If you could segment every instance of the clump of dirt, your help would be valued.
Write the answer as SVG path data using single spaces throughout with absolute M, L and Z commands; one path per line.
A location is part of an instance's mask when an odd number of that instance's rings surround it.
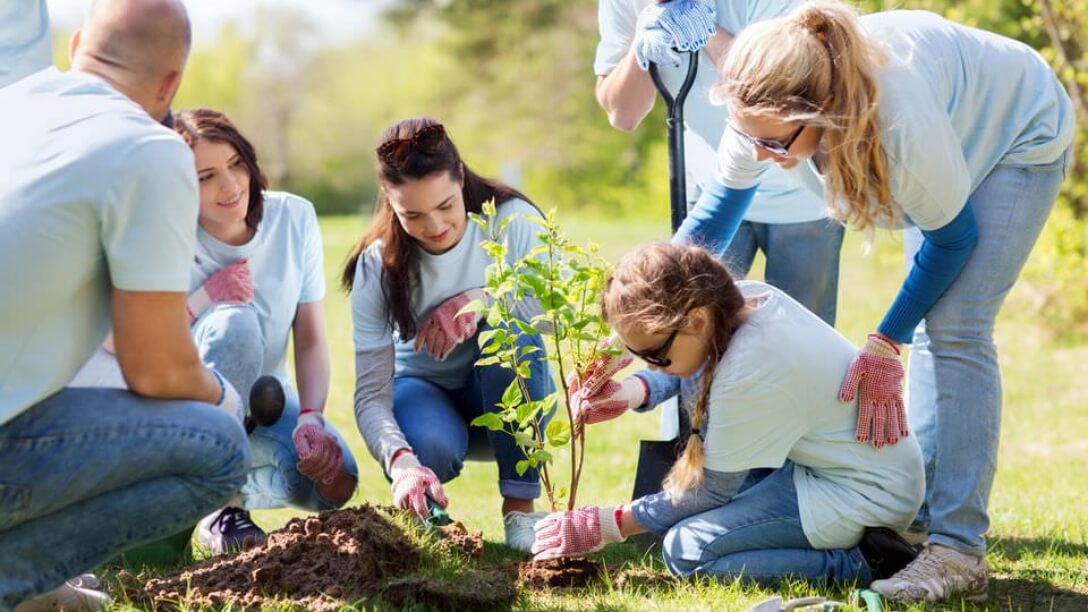
M 485 552 L 484 548 L 482 530 L 471 534 L 460 521 L 456 521 L 451 524 L 435 528 L 441 538 L 438 543 L 439 550 L 446 553 L 459 552 L 475 559 L 482 559 Z
M 518 565 L 518 575 L 519 581 L 523 586 L 540 589 L 550 587 L 583 587 L 594 581 L 599 580 L 602 572 L 602 565 L 598 562 L 582 558 L 561 558 L 555 559 L 523 562 Z
M 156 608 L 176 606 L 180 600 L 194 606 L 204 605 L 248 609 L 275 602 L 310 610 L 336 610 L 348 602 L 360 600 L 378 592 L 391 580 L 417 570 L 422 562 L 420 553 L 403 532 L 374 507 L 366 505 L 355 508 L 326 512 L 314 517 L 292 519 L 283 529 L 270 533 L 263 544 L 240 553 L 218 556 L 172 576 L 149 580 L 137 599 Z
M 429 609 L 444 611 L 481 611 L 508 608 L 517 596 L 517 590 L 510 577 L 499 571 L 473 570 L 451 578 L 412 576 L 392 582 L 383 589 L 381 595 L 383 600 L 398 608 L 404 608 L 421 605 Z

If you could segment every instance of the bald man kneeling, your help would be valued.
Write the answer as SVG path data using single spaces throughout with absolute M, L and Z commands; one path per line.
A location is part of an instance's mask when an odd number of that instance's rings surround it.
M 49 67 L 0 89 L 0 254 L 0 435 L 0 612 L 52 609 L 101 609 L 109 599 L 81 583 L 66 582 L 130 547 L 177 532 L 223 504 L 243 483 L 249 456 L 237 393 L 215 372 L 202 366 L 191 336 L 185 306 L 196 233 L 198 190 L 191 151 L 178 136 L 160 125 L 182 78 L 192 36 L 185 8 L 179 0 L 97 0 L 69 46 L 73 69 L 65 74 Z M 130 390 L 63 388 L 112 328 L 120 367 Z

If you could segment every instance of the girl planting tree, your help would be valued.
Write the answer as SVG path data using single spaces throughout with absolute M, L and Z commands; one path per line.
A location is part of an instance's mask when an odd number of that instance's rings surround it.
M 533 501 L 542 492 L 536 468 L 518 474 L 517 463 L 526 457 L 509 432 L 470 428 L 468 423 L 485 412 L 494 412 L 514 373 L 497 365 L 473 367 L 479 355 L 477 336 L 485 327 L 477 313 L 458 314 L 471 301 L 484 298 L 485 270 L 492 259 L 479 244 L 486 236 L 467 214 L 481 211 L 484 203 L 492 199 L 497 205 L 497 221 L 507 220 L 508 261 L 515 262 L 540 244 L 536 226 L 523 215 L 541 215 L 523 194 L 504 184 L 481 177 L 467 167 L 444 127 L 430 118 L 407 119 L 386 129 L 377 150 L 380 191 L 376 218 L 351 253 L 342 274 L 342 285 L 351 291 L 357 375 L 355 402 L 357 423 L 369 449 L 391 480 L 394 503 L 427 518 L 429 501 L 444 507 L 449 503 L 441 484 L 457 477 L 466 458 L 491 455 L 497 463 L 507 545 L 527 552 L 533 540 L 532 524 L 543 514 L 533 514 Z M 532 375 L 525 380 L 529 400 L 541 400 L 554 390 L 540 336 L 521 334 L 518 349 L 534 350 L 526 359 Z M 526 323 L 541 310 L 537 302 L 529 299 L 518 306 Z
M 865 583 L 895 573 L 915 557 L 913 549 L 892 531 L 907 527 L 922 501 L 924 481 L 920 450 L 912 438 L 882 450 L 855 443 L 854 434 L 858 403 L 838 401 L 838 384 L 852 362 L 856 347 L 776 287 L 756 282 L 734 283 L 724 266 L 708 252 L 693 246 L 657 244 L 633 252 L 620 261 L 605 286 L 602 312 L 628 350 L 662 372 L 686 378 L 702 377 L 692 416 L 693 431 L 684 453 L 665 481 L 665 491 L 623 505 L 555 513 L 537 523 L 533 550 L 539 558 L 581 555 L 647 530 L 664 537 L 663 555 L 669 570 L 678 575 L 708 574 L 729 579 L 741 576 L 766 583 L 785 577 Z M 590 424 L 612 419 L 647 402 L 649 390 L 637 374 L 622 382 L 610 381 L 601 393 L 588 397 L 574 392 L 576 420 Z

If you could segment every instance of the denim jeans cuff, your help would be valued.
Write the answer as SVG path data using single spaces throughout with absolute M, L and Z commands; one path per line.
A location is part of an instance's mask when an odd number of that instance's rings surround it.
M 630 507 L 633 515 L 638 524 L 647 531 L 656 535 L 663 537 L 672 526 L 663 524 L 653 518 L 646 508 L 646 504 L 642 503 L 645 498 L 641 498 L 631 503 Z
M 541 494 L 541 486 L 539 482 L 529 482 L 518 480 L 499 480 L 499 490 L 501 495 L 506 498 L 521 499 L 530 500 L 539 498 Z

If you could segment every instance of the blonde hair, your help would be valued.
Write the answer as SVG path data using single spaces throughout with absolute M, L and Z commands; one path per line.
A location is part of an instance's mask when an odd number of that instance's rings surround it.
M 852 224 L 858 229 L 867 229 L 878 221 L 895 222 L 887 163 L 877 119 L 879 91 L 874 73 L 886 60 L 883 47 L 867 38 L 858 25 L 856 10 L 839 1 L 811 1 L 799 7 L 788 16 L 751 25 L 735 39 L 721 68 L 721 77 L 710 93 L 714 102 L 728 104 L 731 113 L 749 117 L 763 117 L 823 128 L 828 150 L 826 199 L 832 214 L 838 220 Z
M 620 260 L 607 280 L 602 299 L 602 309 L 605 319 L 616 328 L 639 329 L 651 334 L 669 333 L 685 325 L 690 312 L 697 308 L 705 308 L 709 315 L 708 356 L 703 368 L 703 377 L 692 417 L 693 430 L 682 455 L 663 482 L 665 489 L 674 500 L 684 491 L 698 486 L 703 481 L 703 446 L 699 433 L 706 415 L 711 385 L 716 368 L 735 332 L 746 318 L 745 300 L 724 265 L 706 250 L 695 246 L 656 243 L 632 252 Z

